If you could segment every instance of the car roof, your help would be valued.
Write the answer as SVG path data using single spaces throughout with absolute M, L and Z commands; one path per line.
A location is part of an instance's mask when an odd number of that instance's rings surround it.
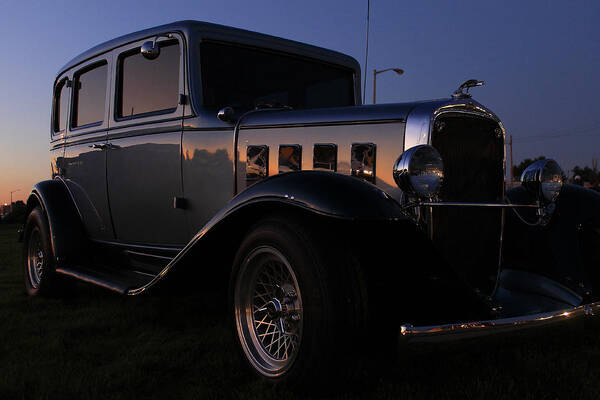
M 244 44 L 253 44 L 260 47 L 264 47 L 317 59 L 332 63 L 346 66 L 360 72 L 360 66 L 354 58 L 341 53 L 315 46 L 273 36 L 217 24 L 190 20 L 183 20 L 142 30 L 118 37 L 95 46 L 73 58 L 58 71 L 59 75 L 91 58 L 110 51 L 117 47 L 149 37 L 155 36 L 161 33 L 178 31 L 183 33 L 188 40 L 195 36 L 199 38 L 206 36 L 217 38 L 228 42 Z

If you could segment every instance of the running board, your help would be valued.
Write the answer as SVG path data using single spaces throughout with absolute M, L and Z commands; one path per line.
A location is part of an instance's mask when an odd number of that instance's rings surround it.
M 130 289 L 145 285 L 153 279 L 154 275 L 138 272 L 126 270 L 108 270 L 92 269 L 84 267 L 74 266 L 76 267 L 62 267 L 56 268 L 55 273 L 62 275 L 67 276 L 111 290 L 120 294 L 126 294 Z
M 600 302 L 595 302 L 589 304 L 567 309 L 556 311 L 492 320 L 468 322 L 452 324 L 424 326 L 416 327 L 410 324 L 401 325 L 400 329 L 399 338 L 401 342 L 442 342 L 484 336 L 491 334 L 508 332 L 522 329 L 538 327 L 544 327 L 551 325 L 560 324 L 568 320 L 572 320 L 579 319 L 586 316 L 591 316 L 600 314 Z

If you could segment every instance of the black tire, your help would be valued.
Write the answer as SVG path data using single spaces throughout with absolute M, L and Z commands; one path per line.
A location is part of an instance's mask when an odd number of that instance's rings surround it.
M 51 246 L 49 229 L 47 220 L 43 212 L 39 207 L 35 207 L 29 214 L 26 221 L 24 233 L 23 260 L 25 288 L 27 294 L 31 296 L 42 294 L 48 294 L 55 293 L 57 288 L 54 260 Z
M 353 356 L 353 340 L 358 336 L 365 319 L 366 299 L 357 262 L 348 251 L 333 243 L 331 239 L 324 240 L 317 234 L 317 230 L 288 217 L 271 217 L 258 222 L 244 238 L 235 257 L 230 282 L 230 305 L 242 357 L 253 372 L 267 381 L 305 390 L 308 383 L 312 389 L 316 383 L 332 383 L 344 377 L 352 369 L 348 363 L 356 362 Z M 270 280 L 269 275 L 279 278 L 279 284 L 272 284 L 276 279 Z M 274 338 L 280 340 L 273 346 Z

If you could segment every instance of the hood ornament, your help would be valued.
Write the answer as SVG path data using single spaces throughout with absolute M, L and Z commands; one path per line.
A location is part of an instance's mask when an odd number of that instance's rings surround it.
M 469 89 L 473 87 L 483 86 L 486 83 L 483 81 L 479 81 L 475 79 L 470 79 L 461 84 L 457 90 L 452 94 L 453 99 L 466 98 L 470 98 L 472 97 L 470 93 L 469 94 Z M 463 92 L 464 89 L 466 89 L 466 92 Z

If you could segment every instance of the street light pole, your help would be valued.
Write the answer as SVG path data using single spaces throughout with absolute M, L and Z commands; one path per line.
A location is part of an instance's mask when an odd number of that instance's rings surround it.
M 376 82 L 377 72 L 374 68 L 373 73 L 374 74 L 373 81 L 373 104 L 376 104 Z
M 398 68 L 386 68 L 388 69 L 380 70 L 378 71 L 374 69 L 373 72 L 374 77 L 373 80 L 373 104 L 376 104 L 376 78 L 378 74 L 383 73 L 389 71 L 394 71 L 397 75 L 401 75 L 405 72 L 402 69 Z
M 10 211 L 12 214 L 13 210 L 12 194 L 18 191 L 20 191 L 20 189 L 15 189 L 17 190 L 10 191 Z

